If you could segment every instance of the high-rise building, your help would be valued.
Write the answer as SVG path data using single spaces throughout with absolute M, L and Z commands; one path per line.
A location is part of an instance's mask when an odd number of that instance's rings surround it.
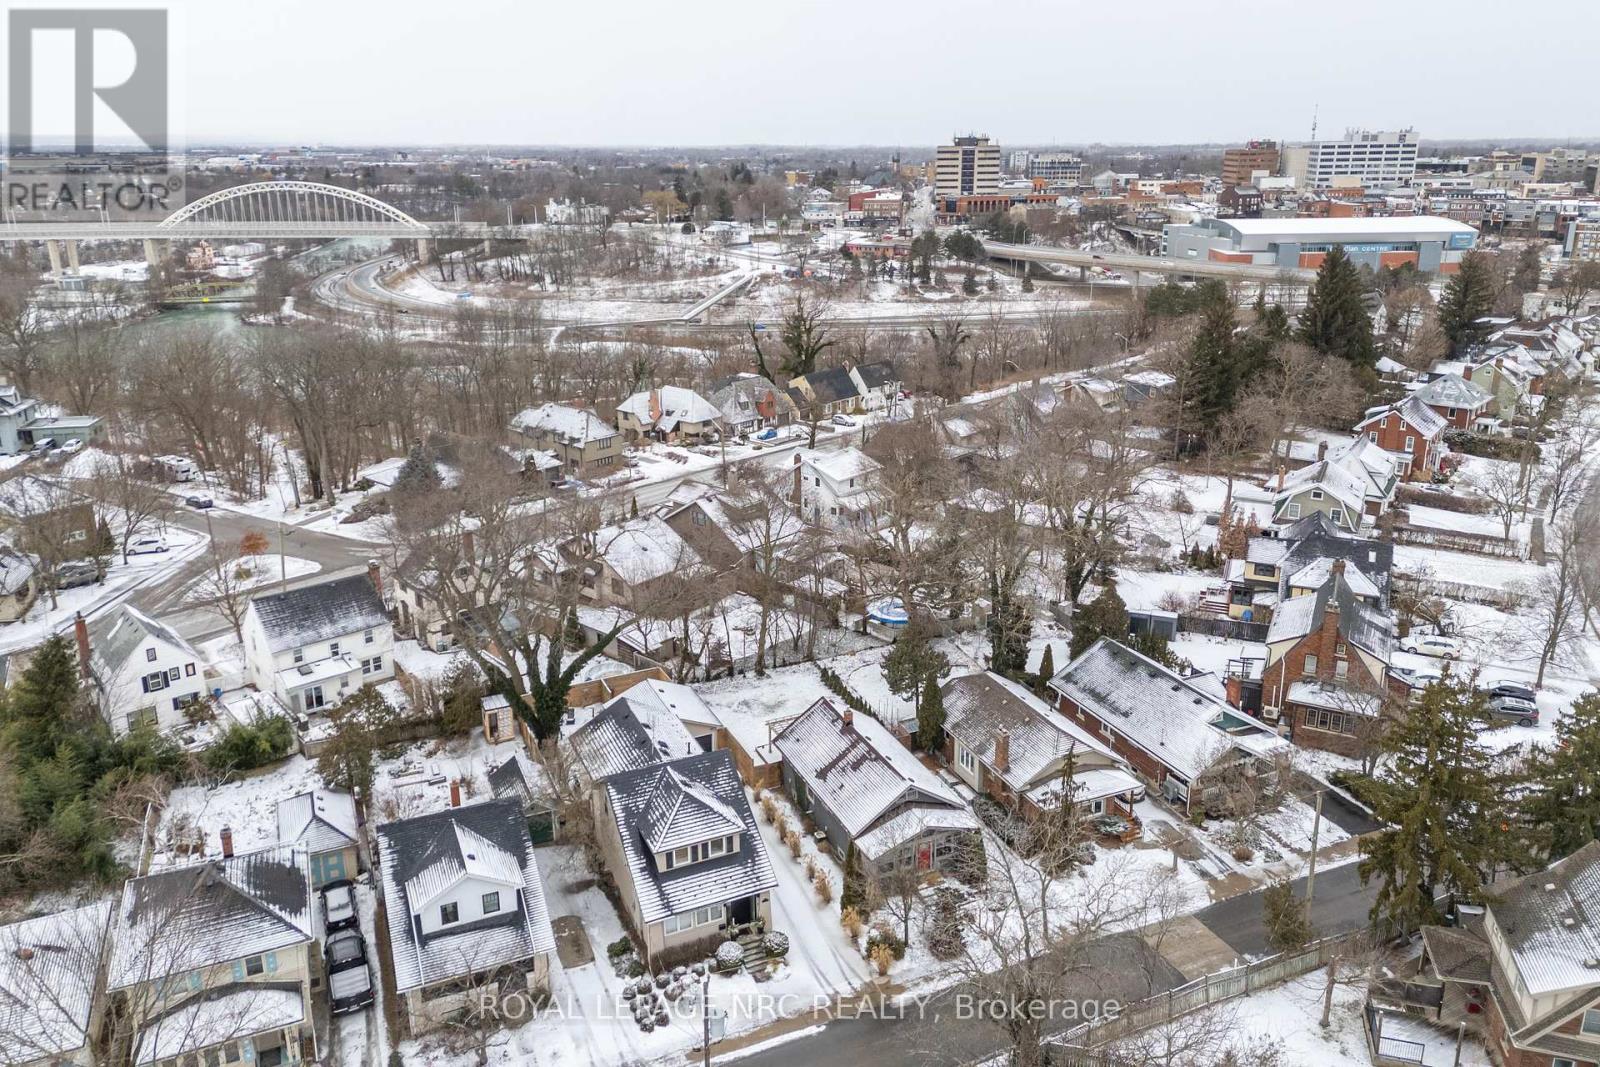
M 1345 186 L 1358 186 L 1371 189 L 1393 188 L 1410 182 L 1415 173 L 1418 154 L 1418 135 L 1410 128 L 1396 132 L 1378 132 L 1350 129 L 1342 139 L 1310 142 L 1286 147 L 1282 154 L 1283 173 L 1295 177 L 1300 188 L 1319 190 Z
M 1546 152 L 1524 153 L 1521 158 L 1521 169 L 1531 172 L 1532 181 L 1556 183 L 1565 182 L 1583 182 L 1586 168 L 1594 159 L 1584 151 L 1561 148 L 1556 148 Z
M 1276 173 L 1280 155 L 1278 146 L 1274 140 L 1252 140 L 1242 147 L 1230 148 L 1224 151 L 1222 161 L 1221 180 L 1224 187 L 1235 187 L 1251 185 L 1255 172 L 1264 172 L 1269 176 Z
M 968 135 L 954 137 L 951 144 L 938 146 L 936 154 L 935 196 L 939 198 L 994 194 L 999 191 L 1001 148 L 986 136 Z
M 1007 156 L 1007 169 L 1010 173 L 1019 174 L 1027 174 L 1032 154 L 1029 150 L 1020 149 L 1011 151 Z
M 1082 160 L 1078 157 L 1069 153 L 1040 153 L 1033 156 L 1027 168 L 1027 176 L 1032 179 L 1041 179 L 1052 185 L 1078 185 L 1081 176 Z

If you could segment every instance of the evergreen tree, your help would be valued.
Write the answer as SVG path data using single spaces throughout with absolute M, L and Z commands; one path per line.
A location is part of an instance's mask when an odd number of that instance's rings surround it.
M 1459 270 L 1447 282 L 1437 308 L 1441 328 L 1455 352 L 1470 346 L 1486 337 L 1489 327 L 1480 320 L 1492 312 L 1495 297 L 1496 284 L 1492 265 L 1486 254 L 1474 251 L 1466 254 L 1461 261 Z
M 1337 356 L 1361 367 L 1370 367 L 1375 359 L 1372 321 L 1363 302 L 1363 289 L 1359 273 L 1339 245 L 1334 245 L 1325 255 L 1299 320 L 1299 336 L 1306 345 L 1323 354 Z
M 395 477 L 392 490 L 399 493 L 422 492 L 438 488 L 441 482 L 434 459 L 421 442 L 416 442 L 409 450 L 405 461 Z
M 943 734 L 946 717 L 942 695 L 936 678 L 930 674 L 925 681 L 917 716 L 917 727 L 916 740 L 918 747 L 928 752 L 935 752 L 942 746 Z
M 949 661 L 945 654 L 932 646 L 927 628 L 917 622 L 911 622 L 899 636 L 883 661 L 883 671 L 886 683 L 892 692 L 904 699 L 912 700 L 915 709 L 920 709 L 920 700 L 927 679 L 941 677 L 948 673 Z
M 1236 317 L 1231 296 L 1220 282 L 1208 281 L 1195 288 L 1204 290 L 1200 325 L 1191 346 L 1189 356 L 1190 384 L 1184 395 L 1184 426 L 1212 427 L 1232 408 L 1236 391 L 1240 383 L 1239 350 L 1235 343 Z
M 1262 894 L 1263 920 L 1269 946 L 1279 952 L 1294 952 L 1306 947 L 1314 933 L 1303 899 L 1295 897 L 1292 884 L 1286 877 L 1272 881 Z
M 1382 773 L 1373 788 L 1373 810 L 1378 821 L 1388 827 L 1375 837 L 1359 867 L 1363 885 L 1374 876 L 1381 880 L 1371 914 L 1405 931 L 1441 919 L 1434 901 L 1442 892 L 1473 900 L 1498 867 L 1513 854 L 1504 807 L 1513 784 L 1502 777 L 1478 735 L 1489 726 L 1486 697 L 1469 682 L 1447 677 L 1430 685 L 1381 739 Z
M 1041 660 L 1040 667 L 1036 676 L 1034 688 L 1035 693 L 1042 698 L 1046 695 L 1046 686 L 1055 673 L 1055 666 L 1053 660 L 1053 645 L 1046 642 Z
M 1548 749 L 1536 748 L 1530 769 L 1531 792 L 1521 807 L 1537 848 L 1551 861 L 1562 858 L 1600 837 L 1600 694 L 1589 693 L 1575 701 L 1569 714 L 1556 720 L 1556 745 Z
M 985 627 L 990 641 L 990 670 L 1009 678 L 1018 678 L 1025 674 L 1033 620 L 1030 603 L 1017 587 L 1016 573 L 992 574 L 988 576 L 989 615 Z
M 79 698 L 80 676 L 76 654 L 68 637 L 58 634 L 47 639 L 38 649 L 16 682 L 5 694 L 6 741 L 25 763 L 47 758 L 69 734 Z
M 1125 603 L 1117 592 L 1114 583 L 1108 582 L 1094 599 L 1076 612 L 1073 621 L 1073 629 L 1069 650 L 1070 658 L 1075 659 L 1104 635 L 1118 642 L 1126 642 L 1128 633 L 1128 615 Z

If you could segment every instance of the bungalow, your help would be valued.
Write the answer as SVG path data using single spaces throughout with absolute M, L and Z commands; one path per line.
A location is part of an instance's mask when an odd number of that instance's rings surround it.
M 1355 427 L 1355 431 L 1395 457 L 1401 479 L 1407 481 L 1429 481 L 1438 473 L 1445 449 L 1442 437 L 1447 424 L 1445 419 L 1415 396 L 1409 396 L 1393 404 L 1369 409 Z
M 21 1067 L 97 1067 L 96 1048 L 104 1015 L 103 964 L 112 904 L 105 902 L 0 926 L 0 1059 L 0 1063 Z
M 281 801 L 275 806 L 279 845 L 296 847 L 306 853 L 312 887 L 317 890 L 329 882 L 356 877 L 359 867 L 358 845 L 360 834 L 354 800 L 349 793 L 316 788 Z
M 498 998 L 548 991 L 555 940 L 523 809 L 515 799 L 495 799 L 391 822 L 377 827 L 376 835 L 395 991 L 399 994 L 412 1035 L 428 1031 L 486 995 Z
M 1450 1026 L 1462 1024 L 1483 1038 L 1496 1061 L 1508 1067 L 1592 1067 L 1600 1062 L 1600 939 L 1593 917 L 1594 902 L 1600 898 L 1600 842 L 1591 842 L 1547 869 L 1490 888 L 1490 900 L 1481 907 L 1458 906 L 1456 925 L 1422 927 L 1422 955 L 1416 976 L 1404 986 L 1406 998 L 1424 1000 L 1427 1012 Z
M 1132 765 L 1137 772 L 1156 785 L 1168 800 L 1189 815 L 1211 809 L 1222 800 L 1223 778 L 1237 773 L 1268 783 L 1274 782 L 1288 747 L 1274 732 L 1232 708 L 1207 686 L 1198 685 L 1124 645 L 1103 637 L 1060 671 L 1048 682 L 1058 710 Z
M 1144 786 L 1134 777 L 1126 761 L 1025 688 L 990 671 L 953 677 L 940 688 L 946 714 L 944 755 L 953 772 L 971 788 L 1030 818 L 1060 809 L 1066 793 L 1080 814 L 1090 817 L 1120 816 L 1137 837 L 1139 822 L 1132 809 L 1135 798 L 1143 794 Z M 1070 785 L 1064 781 L 1070 765 Z
M 127 881 L 117 910 L 106 986 L 132 1031 L 131 1062 L 137 1067 L 184 1067 L 192 1063 L 294 1064 L 318 1059 L 310 985 L 317 965 L 313 953 L 317 931 L 305 855 L 293 847 L 277 847 L 235 856 L 226 840 L 222 859 L 163 870 Z
M 203 660 L 197 650 L 176 631 L 125 604 L 90 627 L 80 614 L 74 622 L 81 676 L 86 680 L 101 714 L 118 737 L 147 722 L 163 733 L 186 726 L 190 709 L 205 702 L 207 693 Z
M 633 685 L 604 705 L 599 712 L 571 732 L 568 742 L 580 780 L 592 783 L 616 774 L 717 749 L 721 721 L 692 688 L 680 684 L 647 679 Z
M 588 410 L 548 402 L 539 407 L 525 409 L 511 419 L 510 429 L 538 450 L 552 452 L 568 472 L 575 476 L 584 476 L 596 472 L 604 474 L 621 465 L 623 450 L 622 434 Z
M 861 390 L 849 370 L 841 367 L 818 370 L 789 379 L 788 392 L 797 409 L 808 420 L 860 410 L 864 407 Z
M 963 874 L 982 849 L 980 824 L 955 793 L 875 719 L 846 709 L 842 712 L 824 697 L 783 728 L 771 742 L 783 758 L 783 787 L 799 809 L 813 819 L 835 853 L 846 858 L 854 848 L 862 873 L 910 870 Z
M 1494 395 L 1481 386 L 1455 373 L 1447 373 L 1439 376 L 1421 386 L 1413 395 L 1446 422 L 1447 426 L 1457 429 L 1487 429 L 1495 410 Z
M 746 435 L 767 427 L 788 425 L 795 418 L 795 406 L 788 393 L 760 375 L 743 372 L 713 383 L 709 401 L 720 413 L 721 424 L 731 435 Z
M 668 385 L 633 394 L 616 407 L 616 426 L 628 440 L 639 440 L 648 437 L 670 442 L 697 443 L 704 440 L 716 440 L 721 426 L 721 413 L 718 407 L 691 389 Z
M 652 967 L 707 955 L 718 942 L 768 930 L 773 922 L 772 894 L 778 882 L 731 753 L 721 749 L 645 766 L 609 776 L 595 793 L 597 843 L 615 880 L 624 910 Z
M 367 574 L 335 579 L 252 598 L 246 610 L 243 626 L 247 678 L 261 691 L 271 694 L 298 716 L 336 705 L 363 685 L 385 681 L 394 676 L 393 631 L 378 585 L 377 563 L 373 563 Z
M 1409 691 L 1397 678 L 1391 682 L 1389 667 L 1394 648 L 1393 628 L 1386 612 L 1361 593 L 1359 573 L 1341 559 L 1333 560 L 1327 580 L 1315 592 L 1286 599 L 1278 605 L 1267 633 L 1267 655 L 1262 674 L 1263 717 L 1269 721 L 1287 720 L 1296 744 L 1358 756 L 1367 717 L 1378 714 L 1384 694 L 1393 686 L 1397 695 Z

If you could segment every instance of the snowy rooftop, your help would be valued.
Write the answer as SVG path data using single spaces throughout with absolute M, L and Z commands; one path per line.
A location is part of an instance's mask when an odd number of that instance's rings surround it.
M 303 845 L 312 854 L 343 848 L 356 843 L 359 831 L 353 798 L 347 793 L 315 788 L 279 802 L 276 809 L 279 843 Z
M 721 414 L 717 407 L 694 391 L 684 387 L 668 385 L 634 394 L 616 406 L 618 412 L 632 415 L 643 426 L 656 426 L 659 420 L 661 429 L 670 431 L 680 422 L 715 422 Z
M 1457 374 L 1445 374 L 1421 386 L 1414 395 L 1424 403 L 1434 407 L 1461 408 L 1474 409 L 1487 405 L 1492 399 L 1491 394 L 1476 383 Z
M 554 403 L 547 403 L 538 407 L 526 409 L 513 416 L 510 424 L 513 429 L 532 436 L 547 432 L 568 444 L 579 445 L 602 441 L 618 436 L 618 431 L 589 411 Z
M 1600 925 L 1595 914 L 1595 902 L 1600 899 L 1600 842 L 1591 842 L 1545 871 L 1528 875 L 1507 888 L 1496 887 L 1498 901 L 1490 906 L 1490 913 L 1501 930 L 1523 985 L 1534 998 L 1570 990 L 1600 987 Z
M 259 620 L 268 640 L 269 651 L 276 653 L 389 625 L 388 616 L 377 590 L 365 573 L 256 597 L 251 602 L 250 609 Z
M 607 564 L 630 585 L 642 584 L 672 573 L 680 568 L 691 567 L 700 563 L 700 556 L 662 519 L 652 514 L 631 519 L 622 525 L 603 530 L 597 536 L 597 544 Z
M 813 468 L 836 483 L 842 483 L 854 478 L 865 478 L 881 470 L 881 464 L 854 446 L 832 451 L 800 450 L 795 454 L 805 466 Z
M 159 1015 L 139 1030 L 133 1060 L 136 1065 L 151 1064 L 208 1048 L 213 1045 L 295 1025 L 304 1019 L 304 1004 L 299 990 L 250 985 L 237 987 L 213 996 L 191 998 L 172 1011 Z
M 597 780 L 620 772 L 652 766 L 664 759 L 674 759 L 704 751 L 686 727 L 676 707 L 679 703 L 689 715 L 704 715 L 714 724 L 716 718 L 689 690 L 689 697 L 671 700 L 655 689 L 643 689 L 636 685 L 608 703 L 600 713 L 576 729 L 570 739 L 573 750 L 591 779 Z M 675 699 L 682 694 L 668 693 Z
M 86 1045 L 102 950 L 108 930 L 111 903 L 104 903 L 18 922 L 0 928 L 0 1036 L 0 1063 L 54 1062 L 56 1056 L 70 1053 Z

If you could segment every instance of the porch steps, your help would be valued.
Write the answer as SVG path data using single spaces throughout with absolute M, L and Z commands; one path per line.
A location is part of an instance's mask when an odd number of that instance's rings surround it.
M 750 970 L 757 966 L 766 962 L 769 955 L 762 942 L 762 935 L 751 931 L 737 938 L 737 942 L 744 951 L 743 965 L 746 970 Z

